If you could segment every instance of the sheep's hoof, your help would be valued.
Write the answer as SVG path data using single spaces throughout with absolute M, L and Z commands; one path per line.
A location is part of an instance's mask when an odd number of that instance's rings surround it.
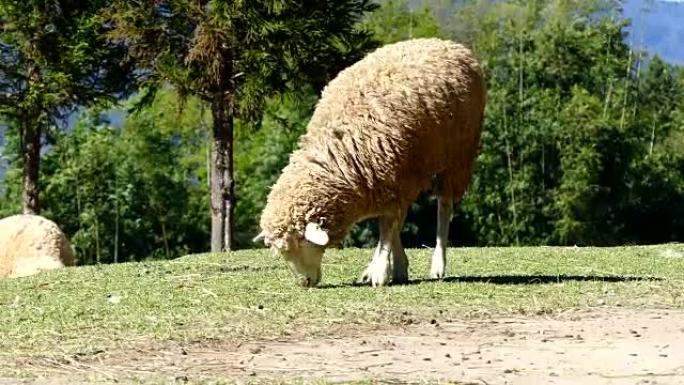
M 432 279 L 436 279 L 440 280 L 444 278 L 445 276 L 445 269 L 441 268 L 442 269 L 438 268 L 435 269 L 433 268 L 430 274 L 430 278 Z
M 389 285 L 389 276 L 388 272 L 382 272 L 378 273 L 372 269 L 372 264 L 363 272 L 358 281 L 358 283 L 367 284 L 371 284 L 373 287 Z
M 357 283 L 362 284 L 371 284 L 371 278 L 370 267 L 369 265 L 362 273 L 357 281 Z
M 401 272 L 395 272 L 393 275 L 392 279 L 392 283 L 401 284 L 409 283 L 408 282 L 408 273 L 403 271 Z

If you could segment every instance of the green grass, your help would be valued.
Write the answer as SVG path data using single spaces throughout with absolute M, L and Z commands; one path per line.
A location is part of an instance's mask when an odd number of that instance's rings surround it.
M 442 282 L 423 280 L 429 270 L 430 249 L 409 250 L 411 284 L 379 288 L 352 285 L 369 260 L 371 250 L 329 250 L 324 259 L 322 286 L 305 290 L 296 286 L 283 261 L 264 250 L 242 251 L 226 254 L 191 255 L 172 261 L 67 268 L 20 279 L 0 280 L 0 354 L 12 357 L 92 353 L 96 351 L 171 340 L 190 341 L 209 339 L 256 339 L 292 336 L 328 335 L 385 325 L 501 314 L 540 314 L 560 312 L 575 308 L 607 307 L 654 308 L 684 308 L 684 258 L 662 255 L 665 249 L 682 249 L 681 245 L 610 248 L 556 248 L 546 247 L 449 249 L 448 280 Z

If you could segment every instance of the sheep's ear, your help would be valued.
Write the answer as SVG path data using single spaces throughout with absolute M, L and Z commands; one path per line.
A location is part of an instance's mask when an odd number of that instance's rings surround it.
M 327 232 L 321 228 L 319 224 L 313 223 L 308 223 L 306 226 L 305 233 L 304 235 L 307 240 L 317 245 L 321 246 L 325 246 L 329 243 L 329 238 Z
M 265 237 L 266 233 L 267 232 L 263 231 L 251 240 L 253 241 L 251 242 L 256 243 L 262 241 Z

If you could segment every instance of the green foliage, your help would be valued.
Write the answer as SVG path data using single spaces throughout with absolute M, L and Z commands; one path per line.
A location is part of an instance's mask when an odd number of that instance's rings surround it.
M 1 182 L 0 193 L 0 217 L 4 218 L 5 217 L 16 214 L 21 212 L 21 169 L 17 167 L 16 165 L 8 167 L 5 171 L 5 174 Z
M 46 154 L 44 190 L 49 215 L 65 223 L 69 234 L 74 237 L 83 263 L 113 261 L 117 243 L 119 261 L 149 257 L 170 257 L 207 247 L 209 200 L 208 168 L 213 122 L 206 100 L 221 68 L 209 43 L 226 40 L 235 44 L 233 85 L 236 91 L 235 147 L 236 245 L 249 248 L 268 192 L 305 129 L 322 86 L 340 69 L 354 61 L 378 41 L 384 44 L 412 37 L 442 36 L 462 41 L 472 47 L 485 68 L 489 90 L 484 133 L 473 180 L 452 224 L 451 239 L 456 244 L 483 245 L 542 244 L 602 245 L 665 242 L 684 238 L 684 70 L 626 45 L 625 21 L 621 20 L 614 2 L 600 0 L 470 1 L 457 5 L 448 1 L 426 1 L 411 11 L 413 1 L 385 0 L 358 25 L 351 21 L 373 6 L 365 2 L 320 2 L 310 9 L 313 18 L 300 20 L 304 10 L 287 1 L 226 3 L 177 1 L 133 3 L 116 1 L 121 29 L 113 37 L 132 36 L 134 52 L 142 65 L 141 79 L 158 88 L 162 77 L 173 84 L 176 92 L 143 92 L 128 105 L 140 107 L 138 113 L 127 116 L 121 131 L 95 118 L 83 118 L 74 132 L 54 136 L 59 141 Z M 401 237 L 406 246 L 434 245 L 436 201 L 425 193 L 412 205 Z M 17 212 L 20 204 L 20 162 L 13 156 L 0 206 L 0 215 Z M 354 227 L 344 243 L 349 246 L 371 246 L 377 241 L 377 226 L 371 219 Z M 4 155 L 20 154 L 20 142 L 16 130 L 9 130 Z M 160 44 L 150 51 L 140 48 L 158 38 Z
M 80 104 L 99 102 L 99 98 L 111 98 L 112 90 L 121 90 L 125 83 L 129 63 L 122 58 L 120 47 L 106 43 L 100 37 L 107 27 L 97 22 L 96 14 L 108 2 L 102 1 L 50 1 L 0 1 L 0 109 L 0 113 L 8 123 L 15 123 L 31 112 L 31 119 L 53 123 Z
M 71 133 L 61 135 L 58 142 L 44 158 L 43 176 L 45 181 L 44 199 L 48 209 L 43 214 L 57 221 L 70 236 L 77 250 L 79 263 L 84 264 L 139 260 L 149 257 L 172 257 L 206 248 L 206 227 L 203 220 L 208 209 L 204 197 L 207 189 L 198 174 L 200 166 L 192 150 L 199 148 L 205 143 L 200 130 L 194 125 L 198 114 L 197 103 L 190 104 L 180 116 L 176 110 L 169 95 L 164 94 L 147 110 L 127 118 L 119 130 L 102 121 L 97 114 L 87 115 L 81 118 Z
M 45 155 L 42 176 L 46 182 L 42 192 L 47 208 L 44 214 L 60 223 L 75 244 L 81 263 L 106 262 L 175 257 L 185 253 L 206 250 L 209 224 L 205 217 L 209 210 L 207 168 L 209 160 L 210 130 L 211 117 L 197 98 L 180 98 L 170 89 L 157 93 L 150 105 L 126 117 L 121 129 L 114 128 L 95 111 L 84 113 L 72 131 L 59 135 L 57 143 Z M 236 120 L 236 143 L 241 149 L 236 158 L 237 203 L 236 214 L 236 241 L 239 247 L 253 247 L 251 240 L 258 231 L 258 221 L 269 189 L 286 163 L 313 110 L 316 98 L 310 88 L 298 96 L 288 95 L 268 101 L 260 131 L 254 131 L 252 126 Z M 0 215 L 5 216 L 19 212 L 21 171 L 15 164 L 7 174 L 4 199 L 0 201 Z M 129 100 L 129 106 L 138 100 Z
M 364 21 L 363 25 L 371 31 L 384 45 L 411 38 L 438 37 L 443 35 L 442 27 L 439 22 L 435 14 L 435 10 L 428 1 L 424 1 L 421 7 L 414 10 L 410 8 L 408 0 L 387 0 L 380 3 L 379 9 L 369 15 Z
M 361 55 L 376 44 L 368 31 L 357 27 L 357 22 L 365 13 L 374 9 L 375 5 L 371 0 L 243 1 L 234 2 L 173 0 L 148 2 L 117 0 L 103 13 L 103 22 L 115 26 L 108 36 L 113 42 L 125 45 L 141 71 L 141 83 L 149 86 L 148 101 L 159 86 L 169 82 L 183 96 L 192 95 L 206 102 L 211 109 L 213 138 L 211 177 L 211 251 L 221 251 L 233 248 L 234 234 L 235 183 L 234 172 L 234 134 L 235 118 L 242 118 L 242 124 L 259 125 L 268 97 L 311 84 L 318 91 L 339 71 L 359 59 Z
M 51 1 L 4 1 L 0 2 L 0 121 L 7 124 L 8 128 L 16 134 L 19 149 L 16 153 L 24 163 L 24 211 L 40 212 L 38 178 L 39 172 L 41 140 L 47 138 L 48 142 L 68 116 L 80 106 L 101 104 L 115 100 L 113 95 L 128 91 L 131 64 L 124 56 L 120 45 L 111 44 L 100 38 L 109 26 L 98 22 L 97 13 L 110 2 L 104 1 L 73 1 L 69 0 Z
M 125 41 L 129 46 L 129 54 L 136 58 L 137 64 L 148 71 L 143 79 L 147 84 L 169 81 L 183 94 L 194 95 L 211 102 L 215 92 L 227 89 L 235 93 L 234 103 L 238 114 L 244 118 L 255 119 L 262 110 L 269 95 L 284 91 L 295 85 L 312 82 L 318 90 L 341 69 L 358 60 L 365 51 L 375 45 L 368 31 L 357 27 L 356 20 L 376 7 L 370 0 L 250 1 L 198 1 L 178 0 L 147 2 L 114 1 L 104 16 L 105 20 L 113 22 L 117 27 L 109 34 L 113 41 Z
M 473 182 L 452 225 L 452 240 L 458 244 L 501 245 L 520 244 L 615 244 L 627 242 L 652 242 L 677 239 L 683 235 L 677 210 L 667 209 L 666 198 L 678 203 L 682 198 L 680 181 L 682 152 L 670 151 L 675 146 L 682 146 L 681 126 L 682 91 L 681 72 L 656 58 L 645 67 L 643 53 L 631 52 L 624 39 L 625 22 L 616 17 L 618 10 L 608 2 L 598 1 L 474 2 L 460 8 L 452 25 L 439 15 L 445 9 L 426 2 L 416 11 L 410 11 L 408 2 L 389 0 L 363 22 L 381 42 L 388 43 L 413 36 L 431 36 L 458 35 L 475 49 L 488 72 L 489 94 L 485 132 Z M 402 236 L 404 244 L 414 247 L 433 244 L 436 206 L 433 198 L 424 193 L 411 207 Z M 377 238 L 377 227 L 371 219 L 355 226 L 345 241 L 346 246 L 372 246 Z M 654 215 L 649 232 L 637 230 L 634 214 L 647 207 L 654 213 L 666 213 L 671 220 L 662 222 Z M 282 165 L 275 163 L 265 175 L 277 175 Z M 656 172 L 657 180 L 637 176 L 643 172 Z M 266 195 L 254 194 L 257 201 Z M 664 154 L 649 157 L 651 152 Z
M 668 215 L 669 221 L 657 220 L 658 216 L 639 217 L 640 227 L 648 227 L 650 231 L 636 231 L 634 214 L 647 207 L 653 213 L 667 212 L 663 196 L 676 203 L 682 200 L 680 181 L 682 154 L 664 153 L 676 135 L 674 116 L 681 101 L 682 85 L 675 82 L 677 70 L 656 58 L 643 70 L 643 54 L 630 51 L 624 40 L 624 22 L 614 17 L 617 11 L 609 2 L 597 1 L 572 2 L 549 0 L 545 1 L 492 3 L 479 0 L 461 9 L 458 15 L 468 40 L 482 59 L 487 71 L 490 94 L 482 150 L 478 160 L 476 176 L 461 208 L 461 214 L 476 233 L 476 244 L 617 244 L 627 242 L 655 242 L 681 238 L 684 234 L 674 215 Z M 656 173 L 651 182 L 643 173 Z M 662 155 L 652 156 L 660 150 Z

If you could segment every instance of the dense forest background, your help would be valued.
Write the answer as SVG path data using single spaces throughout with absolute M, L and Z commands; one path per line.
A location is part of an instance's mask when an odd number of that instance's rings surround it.
M 623 19 L 619 2 L 598 0 L 470 1 L 425 1 L 415 10 L 404 0 L 386 0 L 354 20 L 353 30 L 366 32 L 363 39 L 346 45 L 342 56 L 351 62 L 376 46 L 410 38 L 435 36 L 458 40 L 472 47 L 486 69 L 489 96 L 482 144 L 471 186 L 456 212 L 450 234 L 452 245 L 608 245 L 657 243 L 684 240 L 684 70 L 646 52 L 635 51 L 626 43 L 628 20 Z M 140 89 L 119 95 L 133 95 L 110 103 L 82 105 L 70 124 L 54 124 L 44 133 L 40 171 L 41 214 L 58 222 L 75 244 L 80 264 L 116 262 L 152 258 L 169 258 L 210 249 L 210 216 L 211 106 L 184 88 L 161 84 L 150 99 L 143 82 Z M 257 113 L 242 114 L 234 119 L 235 177 L 235 245 L 250 248 L 267 194 L 307 124 L 323 84 L 320 78 L 310 76 L 289 88 L 261 96 Z M 2 155 L 10 164 L 0 189 L 0 217 L 21 212 L 23 161 L 21 136 L 13 128 L 19 120 L 0 118 L 6 130 Z M 412 207 L 402 234 L 405 247 L 434 245 L 436 202 L 426 193 Z M 374 220 L 357 224 L 344 243 L 349 246 L 370 246 L 378 239 Z M 327 68 L 330 77 L 340 68 Z

